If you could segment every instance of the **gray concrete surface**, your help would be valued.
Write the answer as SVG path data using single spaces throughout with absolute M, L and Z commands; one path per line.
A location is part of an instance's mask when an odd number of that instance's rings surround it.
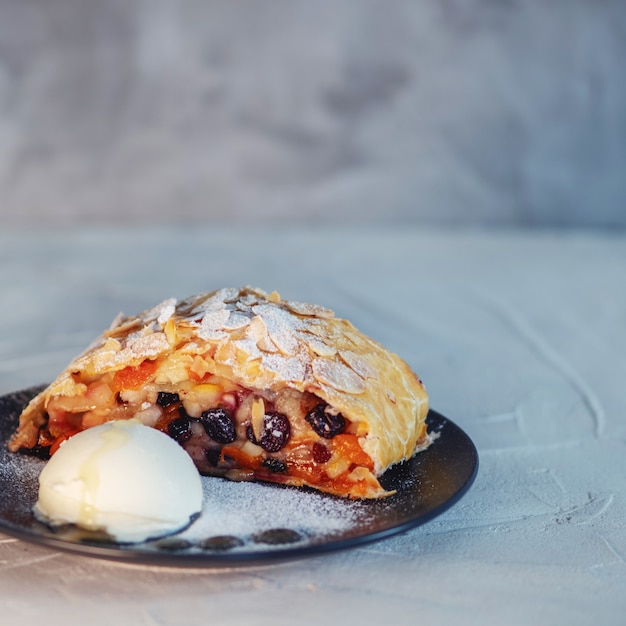
M 476 0 L 265 2 L 73 0 L 0 0 L 0 223 L 18 225 L 186 219 L 219 219 L 394 222 L 614 227 L 626 225 L 626 80 L 626 3 L 619 0 Z

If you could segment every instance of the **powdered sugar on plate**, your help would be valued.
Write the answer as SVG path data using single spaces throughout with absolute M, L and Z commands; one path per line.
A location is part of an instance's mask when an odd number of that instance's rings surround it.
M 342 533 L 359 524 L 366 512 L 362 502 L 346 500 L 299 489 L 258 483 L 234 482 L 217 478 L 203 477 L 204 502 L 201 516 L 185 531 L 177 536 L 194 544 L 212 536 L 235 536 L 245 544 L 246 551 L 252 548 L 263 549 L 263 544 L 249 543 L 249 539 L 261 533 L 278 529 L 288 529 L 298 534 L 302 541 L 322 541 Z

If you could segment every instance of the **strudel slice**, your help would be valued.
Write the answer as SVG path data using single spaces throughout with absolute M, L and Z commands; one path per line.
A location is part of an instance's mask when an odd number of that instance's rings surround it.
M 258 480 L 312 488 L 349 498 L 373 498 L 388 495 L 377 479 L 389 466 L 407 459 L 429 442 L 425 421 L 429 401 L 423 385 L 405 362 L 325 307 L 281 299 L 279 295 L 248 287 L 223 289 L 177 301 L 170 299 L 136 317 L 120 318 L 26 407 L 9 445 L 10 450 L 52 455 L 67 437 L 108 420 L 133 419 L 167 433 L 184 447 L 201 473 L 239 480 Z

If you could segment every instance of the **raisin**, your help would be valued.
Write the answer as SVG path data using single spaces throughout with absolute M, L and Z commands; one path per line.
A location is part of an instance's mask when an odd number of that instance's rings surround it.
M 331 439 L 335 436 L 344 432 L 346 428 L 346 421 L 342 414 L 333 414 L 327 411 L 328 405 L 321 403 L 314 407 L 311 411 L 309 411 L 305 418 L 315 432 L 320 436 L 327 439 Z
M 312 449 L 312 455 L 315 462 L 321 464 L 325 463 L 329 461 L 332 455 L 330 451 L 324 444 L 318 442 L 314 442 Z
M 157 401 L 158 405 L 164 408 L 173 404 L 180 401 L 179 395 L 177 393 L 163 392 L 158 392 Z
M 271 457 L 269 457 L 263 460 L 262 465 L 271 473 L 286 473 L 287 469 L 286 464 L 278 459 Z
M 190 418 L 186 414 L 182 414 L 178 417 L 169 422 L 167 428 L 169 436 L 171 437 L 180 443 L 184 443 L 190 439 L 192 435 Z
M 248 439 L 257 445 L 261 446 L 262 448 L 271 453 L 277 452 L 285 446 L 290 434 L 290 424 L 288 419 L 284 414 L 276 412 L 269 412 L 265 414 L 262 431 L 260 438 L 257 440 L 250 424 L 246 432 Z
M 222 444 L 232 443 L 236 438 L 236 430 L 234 422 L 232 418 L 224 408 L 214 408 L 203 412 L 200 419 L 208 435 L 215 441 Z

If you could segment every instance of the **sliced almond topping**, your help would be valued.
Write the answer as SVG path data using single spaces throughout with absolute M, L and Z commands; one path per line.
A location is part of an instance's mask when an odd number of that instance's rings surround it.
M 230 315 L 229 309 L 224 308 L 220 309 L 207 311 L 203 316 L 200 329 L 198 330 L 198 334 L 201 338 L 208 339 L 219 339 L 228 335 L 222 330 Z
M 239 297 L 239 298 L 235 303 L 236 307 L 241 310 L 249 310 L 251 306 L 258 304 L 258 296 L 254 293 L 245 293 Z
M 169 344 L 164 333 L 158 333 L 146 334 L 145 336 L 137 336 L 129 337 L 125 347 L 118 354 L 116 360 L 124 364 L 139 358 L 153 358 L 166 351 L 169 350 Z
M 174 346 L 176 343 L 176 327 L 174 319 L 170 317 L 166 323 L 164 329 L 165 334 L 168 341 L 170 345 Z
M 253 339 L 257 343 L 263 339 L 268 337 L 266 325 L 264 321 L 261 316 L 255 315 L 250 321 L 249 325 L 246 330 L 247 336 Z
M 339 353 L 340 358 L 354 371 L 360 376 L 364 378 L 376 378 L 376 372 L 372 366 L 359 355 L 351 351 L 341 350 Z
M 279 352 L 279 351 L 275 344 L 271 340 L 268 336 L 263 337 L 257 341 L 257 347 L 264 352 L 275 353 Z
M 224 323 L 222 327 L 223 330 L 235 330 L 243 328 L 247 326 L 250 322 L 250 318 L 244 314 L 234 310 L 229 312 L 229 317 Z
M 234 301 L 238 299 L 240 292 L 239 288 L 228 287 L 230 288 L 223 288 L 218 290 L 215 295 L 216 300 L 220 300 L 224 302 L 230 302 Z
M 118 353 L 121 349 L 121 343 L 117 340 L 112 338 L 108 338 L 102 347 L 102 351 L 109 351 L 113 353 Z
M 312 364 L 313 375 L 318 382 L 325 384 L 337 390 L 357 395 L 363 393 L 366 387 L 364 380 L 351 369 L 339 362 L 321 359 L 315 359 Z
M 333 318 L 335 314 L 332 310 L 315 304 L 294 301 L 292 302 L 285 302 L 286 307 L 295 313 L 300 315 L 324 318 Z
M 299 342 L 294 331 L 300 328 L 301 322 L 295 317 L 291 315 L 285 310 L 267 304 L 263 304 L 252 307 L 253 312 L 262 319 L 267 329 L 267 332 L 272 341 L 278 348 L 280 352 L 288 356 L 294 356 L 299 351 Z
M 293 356 L 298 353 L 299 344 L 297 339 L 294 334 L 283 329 L 278 329 L 269 328 L 268 330 L 269 336 L 280 352 L 287 356 Z
M 116 329 L 124 322 L 125 318 L 124 314 L 120 311 L 115 317 L 111 323 L 108 329 L 104 334 L 106 335 L 112 331 Z
M 265 370 L 276 374 L 278 378 L 287 381 L 300 383 L 304 382 L 307 371 L 306 361 L 299 355 L 292 357 L 288 357 L 278 354 L 266 354 L 261 364 Z
M 170 298 L 161 303 L 156 309 L 149 312 L 146 317 L 152 317 L 156 314 L 158 314 L 157 319 L 158 324 L 162 327 L 171 319 L 173 314 L 175 313 L 176 301 L 174 298 Z
M 278 352 L 278 349 L 269 338 L 266 325 L 262 318 L 259 316 L 254 316 L 250 321 L 250 323 L 246 329 L 246 338 L 248 339 L 248 343 L 252 343 L 252 347 L 249 350 L 250 354 L 256 356 L 261 356 L 258 350 L 271 353 Z
M 315 354 L 319 356 L 328 358 L 334 356 L 337 352 L 335 348 L 327 344 L 319 339 L 309 335 L 303 332 L 303 338 L 306 343 L 309 347 L 311 351 Z

